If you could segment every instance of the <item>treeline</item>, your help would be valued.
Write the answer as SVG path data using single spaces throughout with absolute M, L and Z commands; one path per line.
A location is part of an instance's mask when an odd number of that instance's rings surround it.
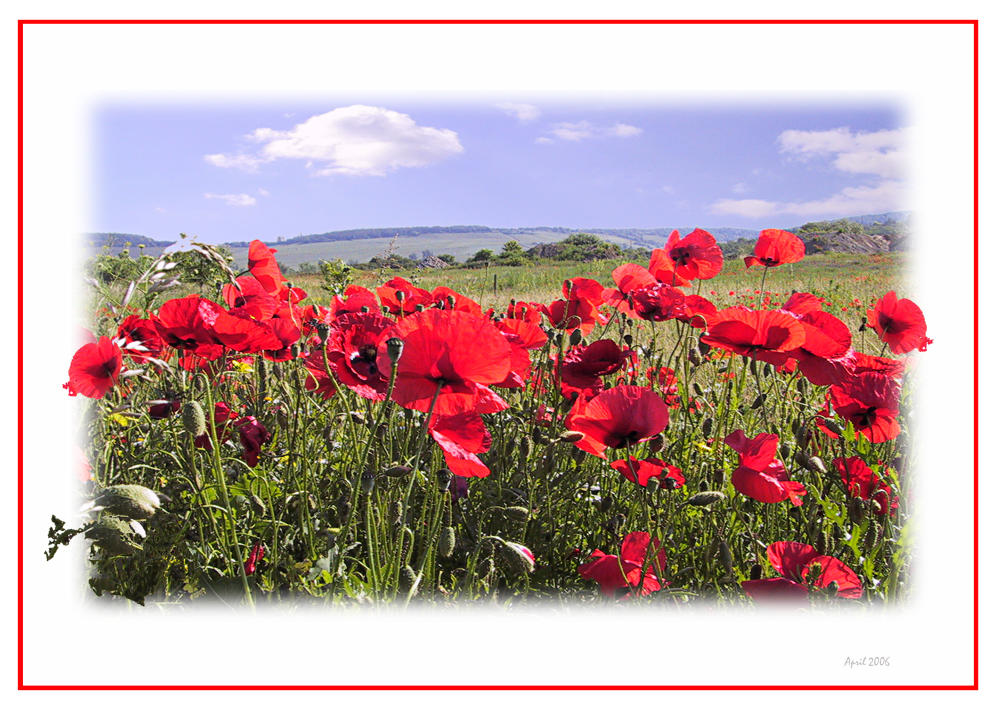
M 889 237 L 902 237 L 907 235 L 909 231 L 907 221 L 898 221 L 888 216 L 885 222 L 876 221 L 866 224 L 847 218 L 829 221 L 808 222 L 790 231 L 799 235 L 840 233 L 845 234 L 856 234 L 870 236 L 883 235 Z

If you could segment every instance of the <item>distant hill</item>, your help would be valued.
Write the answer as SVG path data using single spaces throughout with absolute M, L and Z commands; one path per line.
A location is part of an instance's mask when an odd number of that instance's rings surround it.
M 596 235 L 624 249 L 652 249 L 662 247 L 674 228 L 684 236 L 696 228 L 691 226 L 666 227 L 653 229 L 620 228 L 616 229 L 551 227 L 496 228 L 479 225 L 455 225 L 341 230 L 265 241 L 268 245 L 279 249 L 278 260 L 297 269 L 302 263 L 339 259 L 349 262 L 366 262 L 378 255 L 393 252 L 402 256 L 422 258 L 431 255 L 449 254 L 463 262 L 481 249 L 490 249 L 496 252 L 509 240 L 517 240 L 525 250 L 562 241 L 571 234 L 583 233 Z M 94 254 L 104 246 L 120 251 L 129 242 L 133 256 L 138 253 L 137 246 L 143 244 L 148 255 L 157 256 L 173 242 L 153 240 L 141 235 L 124 233 L 89 233 L 82 236 Z M 878 214 L 854 216 L 835 221 L 810 223 L 786 229 L 798 232 L 827 232 L 821 225 L 831 225 L 844 221 L 863 226 L 866 232 L 873 234 L 872 225 L 892 225 L 892 231 L 906 230 L 910 212 L 898 211 Z M 732 251 L 746 251 L 742 240 L 756 240 L 760 230 L 724 227 L 702 227 Z M 245 263 L 249 242 L 227 243 L 238 263 Z

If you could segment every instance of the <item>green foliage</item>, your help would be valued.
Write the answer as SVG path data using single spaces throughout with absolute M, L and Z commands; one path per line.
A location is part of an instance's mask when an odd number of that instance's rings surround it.
M 491 249 L 485 248 L 476 252 L 468 261 L 473 263 L 484 262 L 488 262 L 492 260 L 494 256 L 494 252 Z
M 455 256 L 451 254 L 442 254 L 438 255 L 439 259 L 449 265 L 453 265 L 457 264 L 457 260 Z
M 497 257 L 496 262 L 498 265 L 511 266 L 523 266 L 529 264 L 530 260 L 526 255 L 519 242 L 515 240 L 510 240 L 504 244 L 501 254 Z
M 343 294 L 350 281 L 352 270 L 343 260 L 339 259 L 332 261 L 321 260 L 319 263 L 319 270 L 322 276 L 322 284 L 324 290 L 334 295 L 339 296 Z
M 195 284 L 202 288 L 211 285 L 219 288 L 228 281 L 227 271 L 217 259 L 210 258 L 200 251 L 196 250 L 170 253 L 170 258 L 176 265 L 175 276 L 185 283 Z M 215 251 L 229 264 L 233 262 L 233 256 L 230 250 L 224 245 L 214 246 Z

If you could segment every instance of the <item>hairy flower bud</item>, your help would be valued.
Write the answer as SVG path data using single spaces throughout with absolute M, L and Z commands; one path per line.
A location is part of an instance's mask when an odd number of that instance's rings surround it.
M 688 352 L 687 357 L 689 361 L 693 366 L 698 367 L 704 362 L 704 358 L 697 348 L 690 348 Z
M 711 505 L 725 499 L 726 495 L 719 491 L 704 491 L 696 494 L 689 498 L 686 504 L 694 506 L 703 507 Z
M 361 475 L 361 489 L 363 493 L 370 494 L 374 488 L 375 480 L 375 475 L 373 471 L 369 470 L 365 470 Z
M 107 487 L 99 492 L 90 503 L 84 505 L 80 511 L 93 510 L 97 511 L 104 510 L 113 515 L 134 520 L 144 520 L 152 516 L 160 506 L 159 496 L 151 490 L 142 486 L 129 484 L 122 484 Z
M 530 550 L 525 546 L 510 542 L 505 541 L 497 547 L 501 562 L 512 574 L 527 575 L 534 571 L 534 557 Z
M 199 402 L 193 401 L 188 401 L 183 404 L 181 410 L 181 418 L 184 429 L 194 437 L 202 436 L 206 433 L 207 422 L 204 410 Z
M 454 527 L 448 526 L 442 529 L 438 544 L 438 551 L 441 556 L 447 558 L 453 554 L 456 544 L 456 536 Z

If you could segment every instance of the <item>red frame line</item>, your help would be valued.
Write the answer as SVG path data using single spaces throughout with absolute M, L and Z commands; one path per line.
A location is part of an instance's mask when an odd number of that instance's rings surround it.
M 107 19 L 40 19 L 18 20 L 18 341 L 18 529 L 18 690 L 428 690 L 773 690 L 979 690 L 979 345 L 979 21 L 971 19 L 859 19 L 804 20 L 716 19 L 647 20 L 631 19 L 373 19 L 315 20 L 209 19 L 193 20 Z M 24 420 L 24 339 L 23 335 L 24 293 L 23 279 L 24 193 L 23 183 L 24 149 L 23 137 L 24 29 L 25 25 L 309 25 L 331 25 L 888 25 L 973 25 L 973 212 L 973 311 L 974 317 L 973 340 L 973 484 L 974 496 L 973 519 L 974 534 L 973 597 L 973 683 L 969 685 L 588 685 L 56 685 L 24 684 L 23 640 L 24 636 L 23 596 L 24 592 L 23 480 Z

